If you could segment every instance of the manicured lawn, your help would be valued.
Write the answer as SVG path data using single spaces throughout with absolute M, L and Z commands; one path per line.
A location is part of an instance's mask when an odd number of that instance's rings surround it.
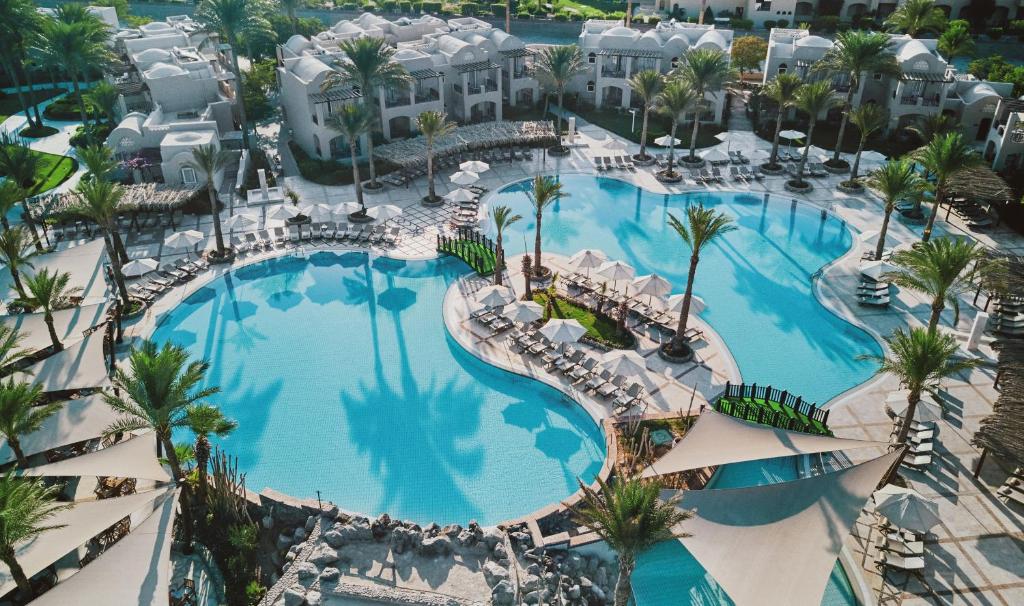
M 586 335 L 613 348 L 631 348 L 634 344 L 634 339 L 630 334 L 624 338 L 619 335 L 616 322 L 608 316 L 600 315 L 560 297 L 556 297 L 553 304 L 552 314 L 555 318 L 564 319 L 576 319 L 587 331 Z M 546 305 L 547 293 L 535 292 L 532 299 L 542 306 Z
M 29 194 L 35 195 L 43 193 L 58 186 L 69 178 L 77 169 L 77 162 L 70 157 L 42 152 L 34 151 L 36 155 L 40 157 L 39 171 L 33 188 Z
M 13 92 L 0 96 L 0 123 L 15 114 L 22 112 L 22 108 L 17 94 Z M 34 90 L 34 95 L 37 102 L 41 102 L 66 92 L 65 89 L 57 88 L 47 88 Z M 29 96 L 27 91 L 23 94 L 28 101 Z
M 584 119 L 631 141 L 639 144 L 642 127 L 642 113 L 638 111 L 635 123 L 635 131 L 630 130 L 634 120 L 629 112 L 612 109 L 600 109 L 578 112 Z M 652 146 L 654 140 L 669 133 L 671 126 L 670 122 L 663 117 L 652 113 L 649 118 L 648 131 L 648 144 Z M 714 137 L 723 130 L 716 124 L 702 124 L 698 133 L 697 148 L 701 149 L 716 145 L 721 142 Z M 680 124 L 675 135 L 681 142 L 677 149 L 688 149 L 692 128 L 691 124 Z M 662 149 L 655 146 L 654 151 Z

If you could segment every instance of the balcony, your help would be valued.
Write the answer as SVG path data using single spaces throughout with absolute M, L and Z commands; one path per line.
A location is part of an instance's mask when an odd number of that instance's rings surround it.
M 512 75 L 513 79 L 523 79 L 527 78 L 532 77 L 532 68 L 521 68 L 513 71 Z
M 410 98 L 408 94 L 404 95 L 396 96 L 391 96 L 385 97 L 385 108 L 392 108 L 406 106 L 411 104 Z
M 424 91 L 418 91 L 415 96 L 415 103 L 425 103 L 429 102 L 438 101 L 440 98 L 439 91 L 431 89 Z
M 476 95 L 490 92 L 494 92 L 498 90 L 498 85 L 496 80 L 489 80 L 484 83 L 475 85 L 471 84 L 466 87 L 465 94 L 470 95 Z M 464 90 L 460 84 L 455 84 L 453 87 L 456 92 L 462 94 Z
M 618 78 L 623 79 L 627 78 L 625 69 L 620 69 L 612 67 L 603 67 L 601 71 L 601 76 L 608 78 Z

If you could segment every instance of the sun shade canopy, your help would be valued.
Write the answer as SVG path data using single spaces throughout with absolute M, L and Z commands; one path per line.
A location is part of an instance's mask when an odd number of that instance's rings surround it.
M 171 572 L 170 553 L 173 526 L 177 507 L 178 492 L 162 499 L 153 513 L 127 535 L 74 575 L 63 581 L 34 601 L 32 606 L 62 606 L 80 602 L 82 596 L 93 596 L 107 606 L 165 606 L 169 601 L 169 589 Z
M 166 488 L 121 497 L 76 503 L 70 509 L 59 512 L 47 521 L 48 525 L 62 527 L 45 532 L 33 539 L 16 547 L 16 559 L 30 578 L 124 518 L 147 509 L 146 514 L 151 513 L 154 502 L 171 492 L 174 488 Z M 0 596 L 15 588 L 15 583 L 7 566 L 0 562 Z
M 684 491 L 678 508 L 693 512 L 693 517 L 681 523 L 679 530 L 690 535 L 679 540 L 738 606 L 819 606 L 845 537 L 880 480 L 897 460 L 900 450 L 840 471 L 788 482 L 748 488 Z M 673 497 L 677 492 L 668 490 L 661 493 L 664 500 Z
M 102 436 L 104 430 L 117 418 L 117 414 L 104 402 L 101 394 L 65 402 L 59 411 L 45 420 L 39 430 L 19 437 L 21 448 L 27 457 L 53 449 L 67 446 Z M 0 465 L 14 460 L 15 456 L 6 439 L 0 438 Z
M 90 242 L 59 251 L 38 256 L 32 259 L 33 267 L 23 269 L 23 274 L 34 275 L 44 269 L 60 273 L 68 272 L 71 276 L 67 287 L 81 289 L 77 296 L 82 297 L 84 303 L 95 303 L 106 299 L 107 287 L 103 273 L 103 265 L 106 261 L 105 245 L 102 238 Z M 10 272 L 0 272 L 0 292 L 8 293 L 4 299 L 14 299 L 17 295 Z
M 100 331 L 91 334 L 82 341 L 29 367 L 29 374 L 19 373 L 13 375 L 16 379 L 37 383 L 47 392 L 58 392 L 100 387 L 106 386 L 109 382 L 103 348 L 104 334 Z
M 103 302 L 84 306 L 54 311 L 52 315 L 55 331 L 62 344 L 67 347 L 84 338 L 83 331 L 105 322 L 107 305 Z M 0 324 L 12 329 L 18 330 L 23 337 L 19 345 L 24 349 L 33 352 L 41 350 L 52 345 L 45 319 L 45 313 L 29 313 L 4 316 L 0 316 Z
M 69 477 L 80 476 L 132 478 L 146 479 L 164 482 L 171 480 L 171 476 L 160 464 L 156 455 L 156 441 L 153 433 L 147 433 L 90 453 L 56 462 L 24 469 L 22 473 L 27 476 Z
M 651 477 L 725 464 L 787 456 L 837 451 L 871 447 L 886 447 L 887 443 L 837 438 L 786 430 L 741 420 L 712 410 L 704 412 L 683 438 L 670 451 L 644 470 L 641 477 Z

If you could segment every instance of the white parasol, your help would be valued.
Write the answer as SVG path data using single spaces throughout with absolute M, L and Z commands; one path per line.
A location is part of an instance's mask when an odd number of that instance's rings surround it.
M 477 160 L 472 160 L 470 161 L 464 162 L 459 165 L 460 170 L 463 171 L 475 173 L 480 173 L 489 170 L 489 165 L 485 162 Z
M 157 260 L 150 258 L 143 259 L 138 259 L 130 261 L 122 266 L 122 273 L 129 277 L 140 276 L 154 270 L 159 266 L 159 262 Z
M 460 171 L 455 173 L 450 177 L 450 181 L 458 185 L 469 185 L 474 183 L 479 180 L 479 176 L 477 173 L 469 171 Z

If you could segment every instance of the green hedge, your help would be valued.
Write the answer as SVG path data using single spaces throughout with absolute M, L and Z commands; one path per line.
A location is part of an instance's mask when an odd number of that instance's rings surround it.
M 73 94 L 69 96 L 59 99 L 49 104 L 45 109 L 43 113 L 44 117 L 51 120 L 70 121 L 76 121 L 81 119 L 81 116 L 78 103 Z M 86 101 L 87 116 L 91 119 L 96 119 L 101 114 L 92 104 Z
M 398 12 L 398 4 L 397 0 L 383 0 L 380 4 L 380 8 L 384 11 L 391 13 Z
M 505 12 L 505 4 L 499 3 L 491 3 L 490 7 L 492 14 L 496 16 L 504 16 Z
M 460 11 L 463 16 L 476 16 L 479 12 L 479 5 L 475 3 L 471 2 L 467 2 L 460 6 Z
M 430 1 L 425 1 L 421 3 L 421 11 L 425 13 L 437 13 L 441 12 L 442 6 L 442 2 Z

